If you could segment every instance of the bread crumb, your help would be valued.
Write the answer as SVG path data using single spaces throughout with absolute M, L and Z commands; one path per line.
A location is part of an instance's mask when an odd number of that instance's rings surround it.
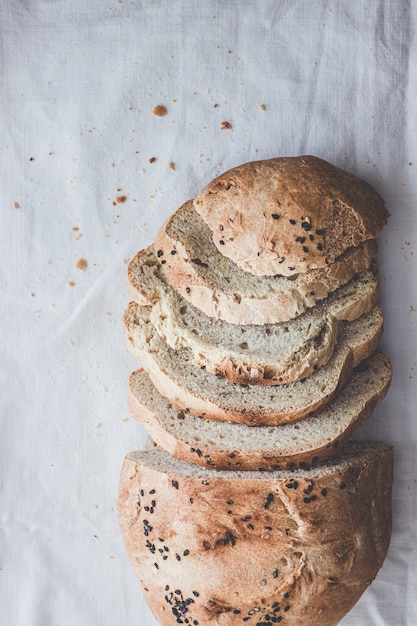
M 30 157 L 29 160 L 30 162 L 34 161 L 34 157 Z
M 85 259 L 84 258 L 80 258 L 77 263 L 76 266 L 77 268 L 81 270 L 85 270 L 87 266 L 87 263 Z
M 72 231 L 74 232 L 78 232 L 79 231 L 79 227 L 72 227 Z
M 21 207 L 20 206 L 18 202 L 14 202 L 13 206 L 17 209 Z
M 174 162 L 170 161 L 172 162 L 169 162 L 169 168 L 174 171 L 175 171 L 176 167 L 175 169 L 175 165 Z
M 150 157 L 148 160 L 149 163 L 153 163 L 157 160 L 156 157 Z
M 156 105 L 153 109 L 153 113 L 155 116 L 162 117 L 166 115 L 167 115 L 167 108 L 163 105 Z
M 213 104 L 213 108 L 217 108 L 219 106 L 218 103 L 214 103 L 216 104 Z
M 116 203 L 123 203 L 127 200 L 127 196 L 125 195 L 121 195 L 123 196 L 117 196 L 116 199 Z
M 259 104 L 258 107 L 261 111 L 265 111 L 266 109 L 265 105 L 263 104 Z
M 229 122 L 225 121 L 224 120 L 221 124 L 221 130 L 230 129 L 232 128 L 231 124 Z
M 69 287 L 73 287 L 77 284 L 73 281 L 69 281 L 68 284 Z

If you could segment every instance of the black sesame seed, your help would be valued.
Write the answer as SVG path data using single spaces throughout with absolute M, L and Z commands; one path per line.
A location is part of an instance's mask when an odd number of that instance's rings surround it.
M 254 528 L 255 527 L 251 524 L 247 524 L 247 528 L 250 530 L 253 530 Z
M 296 220 L 292 219 L 289 219 L 289 223 L 293 225 L 297 224 L 296 223 Z
M 169 585 L 166 585 L 165 587 L 165 591 L 168 591 L 169 589 Z
M 234 501 L 233 503 L 233 500 L 229 500 L 228 499 L 227 504 L 232 505 L 233 505 Z
M 172 256 L 176 255 L 177 251 L 176 253 L 176 250 L 171 250 L 171 255 L 174 255 Z
M 296 242 L 302 243 L 301 244 L 305 242 L 306 238 L 304 237 L 299 236 L 296 238 Z
M 325 497 L 327 496 L 327 490 L 328 489 L 324 488 L 321 491 L 321 495 Z
M 309 237 L 310 241 L 314 241 L 314 235 L 310 234 Z
M 289 599 L 289 594 L 290 596 L 289 592 L 285 592 L 283 595 L 283 597 L 287 599 L 288 597 Z
M 316 246 L 319 251 L 322 251 L 323 249 L 323 247 L 321 243 L 318 243 L 320 244 L 316 244 L 318 245 Z
M 280 259 L 279 257 L 278 263 L 282 264 L 284 262 L 285 258 L 286 257 L 281 257 Z
M 236 609 L 234 609 L 233 612 L 235 614 L 240 614 L 241 612 L 240 610 Z
M 178 482 L 176 480 L 172 480 L 172 486 L 176 489 L 178 489 Z
M 343 481 L 340 485 L 340 489 L 342 489 L 342 490 L 346 488 L 346 483 L 344 482 Z
M 310 503 L 311 500 L 310 497 L 304 497 L 303 500 L 304 503 Z
M 159 569 L 159 566 L 155 561 L 154 566 L 156 569 Z
M 143 489 L 140 490 L 140 495 L 143 497 L 145 494 Z
M 183 556 L 185 556 L 189 555 L 190 552 L 187 548 L 185 551 L 184 549 Z
M 181 557 L 177 554 L 176 553 L 175 557 L 177 561 L 180 561 L 181 559 Z
M 295 269 L 295 267 L 288 267 L 289 272 L 290 271 L 294 271 Z
M 219 240 L 219 244 L 221 245 L 225 245 L 225 244 L 224 240 Z
M 277 578 L 278 576 L 278 571 L 276 568 L 273 573 L 273 578 Z M 275 608 L 275 606 L 278 606 L 278 603 L 274 603 L 272 606 L 272 608 Z
M 161 249 L 157 251 L 157 257 L 159 257 L 163 256 L 163 252 Z
M 192 593 L 195 597 L 199 597 L 199 593 L 196 591 L 192 591 Z
M 192 505 L 194 501 L 192 497 L 190 497 L 189 500 Z
M 317 229 L 316 232 L 317 235 L 322 235 L 324 234 L 324 230 L 320 229 Z
M 275 220 L 279 219 L 279 215 L 275 213 L 274 213 L 270 215 L 272 216 L 271 217 Z
M 251 518 L 251 516 L 246 516 L 242 518 L 242 521 L 246 522 L 250 520 Z
M 311 228 L 311 226 L 308 222 L 304 221 L 301 225 L 303 229 L 304 230 L 308 232 Z
M 189 294 L 191 290 L 189 287 L 186 287 L 186 293 Z
M 161 260 L 161 264 L 163 265 L 166 264 L 166 260 L 162 259 L 164 260 Z
M 303 246 L 303 252 L 307 253 L 309 251 L 307 246 Z
M 290 608 L 290 606 L 288 605 L 284 607 L 284 612 L 287 612 Z
M 274 497 L 273 493 L 269 493 L 267 496 L 265 501 L 263 505 L 263 508 L 266 509 L 269 507 L 274 498 Z

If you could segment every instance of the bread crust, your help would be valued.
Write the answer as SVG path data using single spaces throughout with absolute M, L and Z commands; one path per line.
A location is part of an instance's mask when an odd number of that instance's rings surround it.
M 377 255 L 377 244 L 374 239 L 370 239 L 346 251 L 332 263 L 323 268 L 311 270 L 289 278 L 279 275 L 274 276 L 271 288 L 261 295 L 255 292 L 242 293 L 237 286 L 233 284 L 233 274 L 230 283 L 220 285 L 214 277 L 209 276 L 204 265 L 209 266 L 213 259 L 200 260 L 196 253 L 187 243 L 174 237 L 171 227 L 182 213 L 190 210 L 191 201 L 188 201 L 172 216 L 167 220 L 158 233 L 154 245 L 155 252 L 163 257 L 165 271 L 173 287 L 186 299 L 209 316 L 234 324 L 263 324 L 284 322 L 296 317 L 328 296 L 328 294 L 350 281 L 354 275 L 368 269 Z M 132 297 L 140 304 L 144 304 L 140 285 L 130 269 L 129 274 L 129 289 Z
M 125 335 L 128 347 L 134 357 L 147 372 L 158 391 L 178 408 L 188 409 L 191 414 L 213 420 L 243 423 L 252 426 L 276 425 L 296 421 L 326 405 L 338 390 L 344 386 L 356 365 L 362 360 L 374 352 L 381 338 L 383 318 L 379 307 L 374 307 L 379 325 L 370 324 L 370 335 L 358 342 L 353 335 L 335 353 L 329 363 L 333 373 L 329 382 L 317 391 L 317 397 L 309 397 L 306 401 L 290 407 L 280 407 L 278 402 L 265 408 L 254 404 L 249 407 L 228 404 L 226 397 L 222 405 L 220 397 L 216 403 L 209 397 L 203 380 L 198 392 L 186 388 L 180 384 L 175 372 L 170 372 L 162 354 L 165 349 L 170 350 L 149 324 L 149 336 L 146 342 L 146 346 L 135 338 L 135 328 L 139 315 L 148 316 L 149 312 L 144 309 L 139 312 L 137 303 L 131 303 L 125 313 L 124 319 Z M 179 364 L 185 361 L 186 348 L 174 352 Z M 152 337 L 156 337 L 156 342 L 152 343 Z M 277 387 L 271 387 L 272 394 Z M 229 381 L 226 385 L 235 385 Z M 318 374 L 314 373 L 309 379 Z M 207 374 L 201 372 L 202 377 Z M 214 376 L 208 372 L 207 376 Z
M 148 604 L 161 626 L 173 626 L 186 617 L 190 623 L 236 626 L 247 616 L 250 624 L 272 623 L 266 616 L 281 616 L 285 626 L 335 626 L 357 601 L 376 575 L 388 550 L 391 532 L 392 448 L 381 445 L 353 444 L 334 463 L 304 472 L 276 472 L 260 477 L 255 473 L 220 473 L 173 461 L 161 450 L 132 453 L 126 456 L 121 473 L 118 503 L 119 522 L 128 554 Z
M 268 471 L 311 467 L 330 457 L 346 443 L 354 431 L 368 419 L 377 405 L 385 397 L 391 381 L 392 371 L 389 359 L 379 353 L 362 367 L 362 371 L 351 378 L 345 387 L 324 410 L 298 422 L 297 431 L 287 425 L 272 427 L 257 427 L 253 430 L 242 424 L 223 425 L 220 429 L 212 429 L 207 432 L 202 428 L 202 420 L 182 411 L 176 410 L 162 397 L 156 408 L 150 399 L 141 395 L 140 381 L 146 374 L 140 370 L 133 373 L 130 378 L 128 402 L 131 414 L 142 425 L 155 442 L 179 460 L 219 470 L 243 470 Z M 259 434 L 265 447 L 251 445 L 251 448 L 245 448 L 245 442 Z M 375 378 L 379 383 L 363 387 L 362 395 L 358 395 L 358 389 L 362 389 L 360 377 Z M 335 417 L 330 432 L 328 425 L 333 413 L 343 417 L 339 420 Z M 300 439 L 297 446 L 290 440 L 296 436 Z M 285 448 L 283 441 L 292 443 L 291 449 Z M 321 431 L 319 438 L 314 430 Z M 196 432 L 195 438 L 188 433 Z M 346 401 L 351 396 L 351 405 Z
M 285 157 L 247 163 L 236 167 L 224 173 L 209 183 L 194 200 L 194 207 L 211 229 L 214 243 L 221 253 L 231 259 L 244 270 L 259 276 L 281 274 L 288 276 L 315 268 L 322 268 L 331 263 L 349 247 L 353 247 L 366 240 L 376 238 L 388 221 L 388 212 L 380 195 L 365 181 L 319 158 L 309 155 L 297 157 Z M 314 239 L 303 242 L 306 234 Z

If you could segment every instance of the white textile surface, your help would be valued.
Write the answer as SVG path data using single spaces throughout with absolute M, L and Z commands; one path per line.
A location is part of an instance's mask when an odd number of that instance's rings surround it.
M 1 495 L 0 518 L 0 623 L 9 626 L 156 626 L 127 560 L 118 527 L 116 506 L 119 472 L 125 454 L 148 443 L 143 429 L 127 414 L 127 376 L 136 367 L 124 344 L 121 315 L 129 300 L 125 263 L 141 248 L 150 244 L 163 220 L 216 175 L 242 162 L 282 155 L 316 154 L 368 180 L 383 196 L 392 216 L 380 240 L 381 302 L 386 317 L 382 348 L 393 360 L 394 376 L 390 393 L 356 437 L 379 439 L 395 445 L 394 527 L 390 552 L 377 578 L 342 624 L 346 626 L 415 626 L 417 622 L 417 441 L 416 240 L 417 231 L 416 42 L 417 5 L 413 2 L 324 0 L 197 0 L 3 0 L 0 17 L 0 223 L 1 227 L 0 266 Z M 154 116 L 153 107 L 162 104 L 168 109 L 165 117 Z

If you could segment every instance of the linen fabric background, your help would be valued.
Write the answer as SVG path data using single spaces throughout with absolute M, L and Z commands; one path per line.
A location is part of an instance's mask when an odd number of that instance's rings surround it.
M 276 0 L 240 1 L 198 0 L 4 0 L 0 18 L 0 224 L 1 390 L 0 622 L 8 626 L 155 626 L 126 556 L 118 526 L 116 504 L 120 468 L 126 452 L 148 445 L 144 430 L 127 414 L 127 378 L 136 365 L 125 348 L 121 318 L 129 299 L 126 276 L 127 262 L 138 250 L 150 244 L 165 219 L 220 172 L 247 161 L 285 155 L 316 154 L 368 180 L 385 199 L 392 217 L 379 240 L 379 261 L 385 329 L 381 348 L 393 359 L 394 375 L 390 393 L 356 437 L 382 440 L 395 446 L 395 475 L 392 542 L 387 559 L 376 580 L 343 622 L 343 626 L 414 626 L 417 622 L 416 561 L 417 531 L 417 390 L 416 201 L 417 5 L 410 1 Z M 159 118 L 152 113 L 155 105 L 166 105 L 167 115 Z

